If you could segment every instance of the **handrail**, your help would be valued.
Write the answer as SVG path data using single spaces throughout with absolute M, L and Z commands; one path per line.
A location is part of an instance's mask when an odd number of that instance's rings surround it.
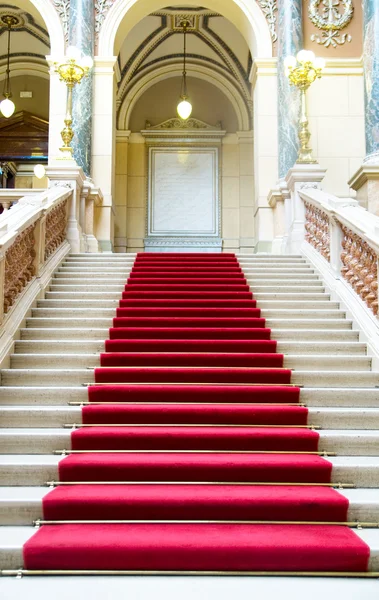
M 378 298 L 378 266 L 379 244 L 379 217 L 360 207 L 357 201 L 349 198 L 342 199 L 326 193 L 319 189 L 305 189 L 298 192 L 305 205 L 305 240 L 329 263 L 336 277 L 345 280 L 360 299 L 364 302 L 374 315 L 378 314 L 379 307 Z
M 4 316 L 9 312 L 30 282 L 38 277 L 48 260 L 65 241 L 68 213 L 68 201 L 73 191 L 65 187 L 55 187 L 39 193 L 21 198 L 11 211 L 7 212 L 0 216 L 0 323 L 4 320 Z

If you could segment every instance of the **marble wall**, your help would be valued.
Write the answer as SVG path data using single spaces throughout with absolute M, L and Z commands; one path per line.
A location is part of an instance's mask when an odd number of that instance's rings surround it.
M 221 205 L 223 250 L 230 251 L 253 252 L 254 242 L 254 216 L 253 147 L 251 132 L 243 132 L 239 134 L 227 134 L 223 140 L 221 152 Z M 136 133 L 118 132 L 116 147 L 115 219 L 115 252 L 137 252 L 143 250 L 146 233 L 147 181 L 147 155 L 145 141 L 142 135 Z

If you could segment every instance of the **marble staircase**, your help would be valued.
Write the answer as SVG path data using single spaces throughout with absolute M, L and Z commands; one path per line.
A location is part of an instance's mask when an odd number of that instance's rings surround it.
M 99 358 L 126 279 L 134 261 L 134 254 L 92 255 L 69 255 L 55 273 L 44 299 L 38 300 L 15 342 L 9 366 L 1 371 L 0 400 L 0 562 L 0 569 L 16 569 L 22 566 L 22 545 L 33 533 L 32 521 L 41 517 L 42 498 L 50 491 L 45 482 L 57 479 L 58 462 L 63 459 L 53 451 L 70 447 L 70 429 L 64 425 L 81 422 L 81 410 L 79 403 L 87 400 L 87 389 L 82 384 L 93 382 L 93 368 L 99 365 Z M 240 255 L 239 260 L 268 327 L 272 328 L 272 338 L 278 340 L 278 351 L 285 354 L 285 367 L 293 369 L 293 383 L 302 386 L 301 400 L 309 409 L 309 422 L 320 429 L 320 450 L 336 454 L 328 459 L 333 463 L 332 481 L 354 486 L 339 491 L 350 500 L 349 521 L 379 522 L 379 372 L 372 371 L 372 362 L 360 335 L 337 302 L 332 301 L 319 276 L 305 259 L 299 256 Z M 379 529 L 367 528 L 356 531 L 371 547 L 370 570 L 379 572 Z

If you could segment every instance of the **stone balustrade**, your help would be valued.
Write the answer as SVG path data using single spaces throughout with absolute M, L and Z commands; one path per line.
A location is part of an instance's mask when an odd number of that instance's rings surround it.
M 305 244 L 309 244 L 320 255 L 328 262 L 335 277 L 344 281 L 367 306 L 374 315 L 378 316 L 378 267 L 379 245 L 379 218 L 361 207 L 356 200 L 337 198 L 318 189 L 308 189 L 299 192 L 299 196 L 303 200 L 305 208 Z
M 73 191 L 59 187 L 20 199 L 12 210 L 1 216 L 0 221 L 0 320 L 1 323 L 32 281 L 37 278 L 46 267 L 46 263 L 60 248 L 66 242 L 68 253 L 69 247 L 66 241 L 66 233 L 69 201 Z

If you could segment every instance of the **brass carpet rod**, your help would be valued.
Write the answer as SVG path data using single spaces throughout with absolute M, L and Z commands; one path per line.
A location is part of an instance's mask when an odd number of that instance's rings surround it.
M 280 520 L 276 521 L 260 520 L 173 520 L 134 520 L 130 519 L 126 520 L 49 520 L 38 519 L 33 522 L 33 526 L 37 528 L 41 526 L 48 525 L 52 526 L 57 525 L 75 525 L 82 524 L 89 525 L 110 524 L 114 525 L 131 524 L 222 524 L 258 525 L 297 525 L 332 526 L 341 526 L 360 529 L 368 528 L 372 529 L 379 528 L 379 522 L 362 522 L 354 521 L 348 522 L 330 521 L 286 521 Z
M 144 423 L 110 424 L 82 424 L 76 423 L 74 424 L 64 424 L 63 428 L 73 429 L 90 427 L 112 427 L 110 428 L 119 427 L 199 427 L 203 428 L 208 427 L 249 428 L 254 428 L 295 429 L 317 430 L 322 428 L 321 427 L 312 425 L 291 425 L 247 424 L 212 424 L 194 423 L 184 424 L 170 423 L 166 424 Z
M 128 449 L 122 450 L 118 449 L 114 450 L 103 449 L 97 450 L 70 450 L 65 449 L 61 450 L 55 450 L 52 454 L 65 456 L 72 454 L 163 454 L 171 453 L 178 454 L 238 454 L 259 455 L 263 454 L 278 455 L 310 455 L 326 457 L 337 456 L 337 453 L 322 451 L 278 451 L 242 450 L 201 450 L 159 449 Z
M 194 485 L 198 486 L 205 485 L 212 485 L 216 486 L 220 485 L 227 486 L 277 486 L 300 487 L 327 487 L 339 489 L 354 489 L 356 488 L 355 484 L 337 482 L 327 483 L 287 482 L 232 482 L 196 481 L 55 481 L 54 480 L 46 482 L 46 486 L 51 487 L 78 485 L 137 485 Z
M 289 571 L 181 571 L 133 570 L 63 570 L 51 569 L 49 570 L 7 569 L 0 571 L 1 576 L 7 576 L 21 578 L 24 576 L 89 576 L 93 575 L 110 576 L 220 576 L 231 577 L 235 576 L 244 577 L 314 577 L 316 578 L 325 577 L 375 579 L 379 578 L 379 572 L 362 572 L 306 571 L 301 572 Z

